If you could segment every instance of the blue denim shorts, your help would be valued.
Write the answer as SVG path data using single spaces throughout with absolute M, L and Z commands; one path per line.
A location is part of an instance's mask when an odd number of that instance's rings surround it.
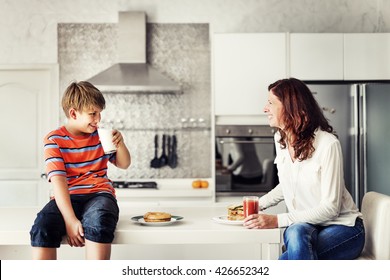
M 81 221 L 84 231 L 84 237 L 88 240 L 99 243 L 112 243 L 119 215 L 119 210 L 116 199 L 110 194 L 89 194 L 87 195 L 72 195 L 70 196 L 73 209 L 77 218 Z M 34 247 L 40 247 L 59 248 L 62 240 L 66 233 L 65 223 L 62 215 L 58 208 L 55 200 L 51 200 L 46 204 L 42 210 L 38 213 L 30 232 L 31 244 Z

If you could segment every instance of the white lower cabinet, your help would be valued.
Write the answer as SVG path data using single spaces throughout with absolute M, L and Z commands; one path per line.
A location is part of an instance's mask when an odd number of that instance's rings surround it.
M 286 57 L 287 49 L 285 33 L 250 33 L 230 34 L 214 34 L 213 41 L 213 66 L 215 106 L 215 115 L 261 115 L 268 98 L 268 85 L 287 76 Z
M 0 97 L 2 108 L 0 112 L 0 125 L 2 129 L 2 136 L 0 140 L 0 207 L 7 207 L 11 206 L 18 207 L 37 206 L 48 200 L 48 190 L 47 185 L 40 175 L 45 172 L 43 152 L 43 137 L 51 130 L 58 127 L 58 114 L 59 110 L 58 93 L 58 64 L 34 64 L 32 65 L 0 65 Z
M 0 207 L 27 207 L 42 206 L 49 201 L 49 192 L 48 183 L 38 180 L 0 180 Z

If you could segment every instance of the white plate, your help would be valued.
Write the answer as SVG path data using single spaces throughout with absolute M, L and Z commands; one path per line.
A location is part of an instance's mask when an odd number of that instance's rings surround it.
M 143 217 L 144 216 L 134 216 L 136 217 L 132 217 L 132 219 L 133 221 L 143 225 L 152 226 L 164 226 L 173 224 L 182 219 L 184 218 L 180 216 L 172 216 L 170 221 L 164 222 L 146 222 Z
M 218 223 L 230 225 L 242 225 L 244 221 L 242 220 L 228 220 L 227 215 L 223 215 L 221 216 L 213 217 L 212 220 Z

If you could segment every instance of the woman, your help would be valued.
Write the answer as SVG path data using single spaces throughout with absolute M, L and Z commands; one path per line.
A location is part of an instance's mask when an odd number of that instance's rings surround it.
M 359 256 L 364 246 L 365 236 L 362 215 L 358 210 L 345 186 L 344 180 L 342 154 L 340 143 L 328 121 L 323 114 L 321 109 L 307 86 L 299 80 L 292 78 L 277 81 L 269 86 L 268 103 L 263 110 L 268 116 L 270 126 L 279 128 L 275 135 L 276 155 L 275 163 L 277 164 L 279 183 L 273 190 L 260 198 L 259 205 L 262 210 L 274 205 L 284 200 L 289 212 L 277 215 L 255 214 L 246 218 L 243 225 L 248 228 L 285 228 L 284 239 L 286 250 L 279 259 L 353 259 Z

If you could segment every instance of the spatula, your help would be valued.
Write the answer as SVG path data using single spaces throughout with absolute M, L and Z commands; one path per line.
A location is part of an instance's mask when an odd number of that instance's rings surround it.
M 167 135 L 163 134 L 162 143 L 162 153 L 159 159 L 159 167 L 162 167 L 166 165 L 168 161 L 166 153 L 166 136 Z
M 172 157 L 172 152 L 171 137 L 170 135 L 167 135 L 167 165 L 169 166 L 171 165 Z
M 171 168 L 176 168 L 178 163 L 177 154 L 177 140 L 176 135 L 174 135 L 172 136 L 171 149 L 171 159 L 169 164 Z
M 154 138 L 154 145 L 155 155 L 153 159 L 151 161 L 151 167 L 154 168 L 159 168 L 160 166 L 160 161 L 157 154 L 158 152 L 158 134 L 156 134 Z

